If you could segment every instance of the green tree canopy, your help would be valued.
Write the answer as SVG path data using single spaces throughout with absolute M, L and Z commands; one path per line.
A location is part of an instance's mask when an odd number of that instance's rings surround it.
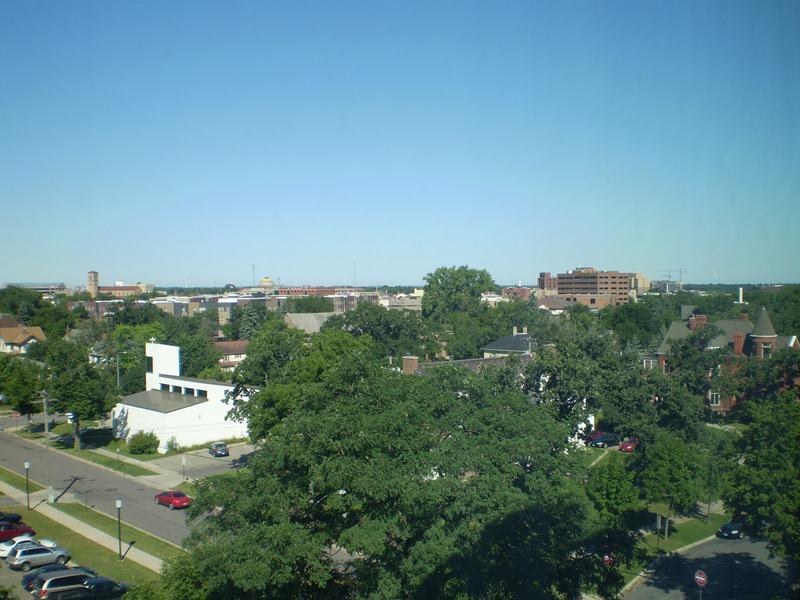
M 619 589 L 617 569 L 603 563 L 600 550 L 613 551 L 623 565 L 631 554 L 630 540 L 611 542 L 590 519 L 588 501 L 573 492 L 566 474 L 576 467 L 565 451 L 570 429 L 555 420 L 551 403 L 532 403 L 520 388 L 515 368 L 475 374 L 453 364 L 432 369 L 429 377 L 405 376 L 382 367 L 365 348 L 355 348 L 323 371 L 317 379 L 297 388 L 296 405 L 272 430 L 249 467 L 233 477 L 201 480 L 189 517 L 201 517 L 188 540 L 193 565 L 210 576 L 203 581 L 210 597 L 405 598 L 579 598 L 582 591 L 594 586 L 609 598 Z M 354 555 L 347 571 L 337 567 L 333 553 Z
M 445 322 L 452 313 L 461 312 L 475 315 L 482 311 L 481 296 L 486 291 L 496 291 L 497 286 L 488 271 L 475 269 L 465 266 L 453 267 L 441 267 L 425 276 L 424 295 L 422 299 L 422 305 L 423 315 L 436 321 Z

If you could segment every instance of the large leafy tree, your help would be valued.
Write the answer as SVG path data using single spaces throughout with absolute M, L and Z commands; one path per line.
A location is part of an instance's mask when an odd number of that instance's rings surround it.
M 373 342 L 372 347 L 377 357 L 399 357 L 409 354 L 429 359 L 433 357 L 440 348 L 433 331 L 437 328 L 431 323 L 423 319 L 417 312 L 408 310 L 392 310 L 374 304 L 363 302 L 354 310 L 338 315 L 333 316 L 323 325 L 322 330 L 335 329 L 345 331 L 355 336 L 369 335 Z
M 640 471 L 638 480 L 646 499 L 655 502 L 663 502 L 667 508 L 665 516 L 669 519 L 678 513 L 690 509 L 701 496 L 702 489 L 699 479 L 701 468 L 701 459 L 696 448 L 686 442 L 678 436 L 663 432 L 651 445 L 645 447 L 643 451 L 638 457 Z
M 424 295 L 422 299 L 422 309 L 425 316 L 439 322 L 445 322 L 452 313 L 463 312 L 474 315 L 482 311 L 481 296 L 484 292 L 496 290 L 497 286 L 489 273 L 485 270 L 474 269 L 467 266 L 453 267 L 441 267 L 425 276 Z
M 576 468 L 564 450 L 569 429 L 555 420 L 551 403 L 532 403 L 520 389 L 517 368 L 475 374 L 456 366 L 442 366 L 427 377 L 404 376 L 382 367 L 367 349 L 355 348 L 298 390 L 296 406 L 273 428 L 249 468 L 231 477 L 201 480 L 189 518 L 202 516 L 188 540 L 192 566 L 204 574 L 205 597 L 246 598 L 282 597 L 305 598 L 578 598 L 587 587 L 597 588 L 605 598 L 615 595 L 620 582 L 615 566 L 605 564 L 599 551 L 613 551 L 622 565 L 631 554 L 630 538 L 612 538 L 590 521 L 588 502 L 571 487 L 566 474 Z M 181 595 L 175 579 L 166 575 L 162 585 Z
M 46 386 L 51 402 L 51 411 L 72 413 L 74 426 L 74 444 L 76 449 L 81 449 L 80 432 L 80 421 L 101 418 L 111 409 L 119 398 L 113 373 L 102 365 L 89 363 L 87 347 L 72 342 L 60 340 L 50 346 L 47 358 L 48 377 Z
M 736 467 L 732 475 L 732 483 L 728 488 L 724 498 L 726 505 L 745 520 L 754 534 L 762 535 L 769 541 L 770 549 L 777 554 L 800 558 L 800 476 L 797 469 L 800 464 L 800 405 L 794 392 L 790 391 L 749 403 L 744 408 L 751 423 L 745 435 L 740 438 L 739 447 L 744 459 Z
M 0 354 L 0 393 L 6 396 L 5 402 L 15 411 L 26 416 L 29 429 L 31 424 L 30 416 L 41 412 L 41 393 L 44 389 L 44 371 L 41 365 L 24 357 L 5 354 Z

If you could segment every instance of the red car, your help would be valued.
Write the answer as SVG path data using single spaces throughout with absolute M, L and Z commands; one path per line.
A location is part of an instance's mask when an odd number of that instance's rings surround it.
M 22 536 L 27 534 L 31 537 L 35 536 L 35 531 L 30 527 L 22 523 L 18 523 L 0 522 L 0 542 L 8 540 L 18 536 Z
M 155 503 L 167 506 L 172 510 L 176 508 L 186 508 L 190 506 L 191 502 L 190 498 L 180 491 L 176 490 L 172 491 L 165 491 L 155 496 Z
M 599 437 L 606 434 L 602 431 L 597 430 L 585 435 L 585 439 L 588 444 L 590 445 Z
M 639 443 L 639 438 L 628 438 L 620 444 L 619 449 L 620 451 L 629 452 L 633 452 Z

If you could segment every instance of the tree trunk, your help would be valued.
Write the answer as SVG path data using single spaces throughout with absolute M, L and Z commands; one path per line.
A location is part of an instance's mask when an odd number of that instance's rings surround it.
M 73 417 L 74 419 L 74 449 L 78 451 L 82 449 L 81 445 L 81 441 L 79 433 L 80 431 L 80 423 L 77 417 Z

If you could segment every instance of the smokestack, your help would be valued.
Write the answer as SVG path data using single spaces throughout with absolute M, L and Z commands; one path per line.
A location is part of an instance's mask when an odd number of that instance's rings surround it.
M 741 304 L 743 304 L 743 288 L 741 287 L 739 287 L 738 303 Z

